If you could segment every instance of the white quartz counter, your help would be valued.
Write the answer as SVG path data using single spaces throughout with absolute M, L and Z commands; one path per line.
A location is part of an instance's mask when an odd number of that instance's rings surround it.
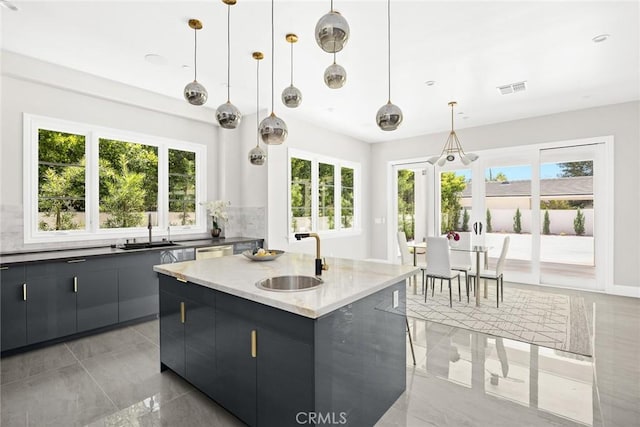
M 317 318 L 345 305 L 372 294 L 419 272 L 418 267 L 336 258 L 325 258 L 330 269 L 322 272 L 323 285 L 308 290 L 287 292 L 269 291 L 257 288 L 254 283 L 265 278 L 286 275 L 314 275 L 315 257 L 307 254 L 287 253 L 274 260 L 258 262 L 250 260 L 241 255 L 153 266 L 155 272 L 178 278 L 246 299 L 311 318 Z

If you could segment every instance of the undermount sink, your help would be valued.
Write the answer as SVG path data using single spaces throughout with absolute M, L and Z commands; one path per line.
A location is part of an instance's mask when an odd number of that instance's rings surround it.
M 314 276 L 290 275 L 292 276 L 279 276 L 263 279 L 257 282 L 256 286 L 261 289 L 272 291 L 299 291 L 308 290 L 317 287 L 323 283 L 322 279 Z
M 165 247 L 178 246 L 178 244 L 176 243 L 165 241 L 159 242 L 145 242 L 125 243 L 122 249 L 128 250 L 135 249 L 156 248 L 161 247 Z

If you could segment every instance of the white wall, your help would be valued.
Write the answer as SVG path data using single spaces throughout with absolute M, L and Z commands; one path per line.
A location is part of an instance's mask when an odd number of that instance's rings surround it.
M 361 223 L 362 232 L 354 236 L 330 238 L 323 238 L 321 243 L 323 256 L 330 256 L 361 259 L 369 257 L 369 225 L 371 216 L 369 212 L 369 202 L 372 189 L 369 178 L 371 174 L 370 161 L 371 146 L 363 142 L 286 116 L 286 111 L 280 111 L 281 116 L 287 123 L 289 135 L 285 143 L 280 146 L 269 146 L 268 151 L 268 173 L 267 180 L 251 187 L 251 191 L 258 192 L 266 188 L 268 193 L 268 247 L 291 251 L 315 254 L 315 239 L 309 239 L 290 242 L 288 236 L 287 219 L 289 215 L 287 203 L 288 181 L 288 161 L 287 148 L 294 148 L 349 161 L 361 163 L 362 202 L 361 209 L 362 214 Z
M 640 210 L 640 127 L 640 102 L 626 103 L 525 119 L 473 128 L 459 129 L 457 133 L 466 151 L 473 152 L 487 149 L 613 135 L 614 139 L 614 215 L 615 231 L 614 254 L 614 285 L 631 287 L 634 295 L 640 296 L 640 262 L 640 221 L 638 217 Z M 446 132 L 378 144 L 372 147 L 372 170 L 380 172 L 371 175 L 371 187 L 385 189 L 371 194 L 371 217 L 387 217 L 387 181 L 386 172 L 389 161 L 421 158 L 439 153 L 447 136 Z M 385 224 L 373 224 L 371 235 L 372 257 L 385 258 L 387 249 L 387 232 Z
M 186 141 L 208 145 L 208 159 L 214 158 L 217 151 L 217 126 L 213 124 L 214 113 L 210 108 L 194 107 L 183 101 L 156 94 L 34 59 L 2 51 L 1 101 L 0 188 L 0 238 L 3 252 L 15 250 L 48 247 L 44 245 L 24 245 L 22 212 L 23 198 L 23 112 Z M 208 198 L 216 198 L 216 165 L 209 161 Z

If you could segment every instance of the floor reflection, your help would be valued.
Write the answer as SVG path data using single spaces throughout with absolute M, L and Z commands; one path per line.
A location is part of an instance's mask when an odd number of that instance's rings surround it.
M 596 384 L 594 380 L 594 367 L 592 358 L 475 332 L 417 319 L 408 319 L 414 343 L 417 370 L 488 396 L 506 400 L 584 425 L 594 426 L 594 413 L 599 413 Z M 408 364 L 412 365 L 411 355 L 408 349 Z

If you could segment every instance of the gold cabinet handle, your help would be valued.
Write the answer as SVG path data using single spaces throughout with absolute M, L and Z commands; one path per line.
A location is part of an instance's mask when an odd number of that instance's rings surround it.
M 77 259 L 73 260 L 69 260 L 66 262 L 70 264 L 73 263 L 79 263 L 86 262 L 86 259 Z
M 252 358 L 256 358 L 257 356 L 257 331 L 252 329 L 251 334 L 251 354 Z
M 183 283 L 187 283 L 187 280 L 181 277 L 176 277 L 176 280 Z
M 2 266 L 1 268 L 0 266 L 0 270 L 7 270 L 10 268 L 6 266 Z
M 73 281 L 73 289 L 76 294 L 78 291 L 78 277 L 76 276 L 74 276 Z
M 180 305 L 180 309 L 181 323 L 183 323 L 184 325 L 186 318 L 185 307 L 185 303 L 183 302 L 181 302 Z
M 23 297 L 23 301 L 27 301 L 27 284 L 25 283 L 23 283 L 22 287 Z

